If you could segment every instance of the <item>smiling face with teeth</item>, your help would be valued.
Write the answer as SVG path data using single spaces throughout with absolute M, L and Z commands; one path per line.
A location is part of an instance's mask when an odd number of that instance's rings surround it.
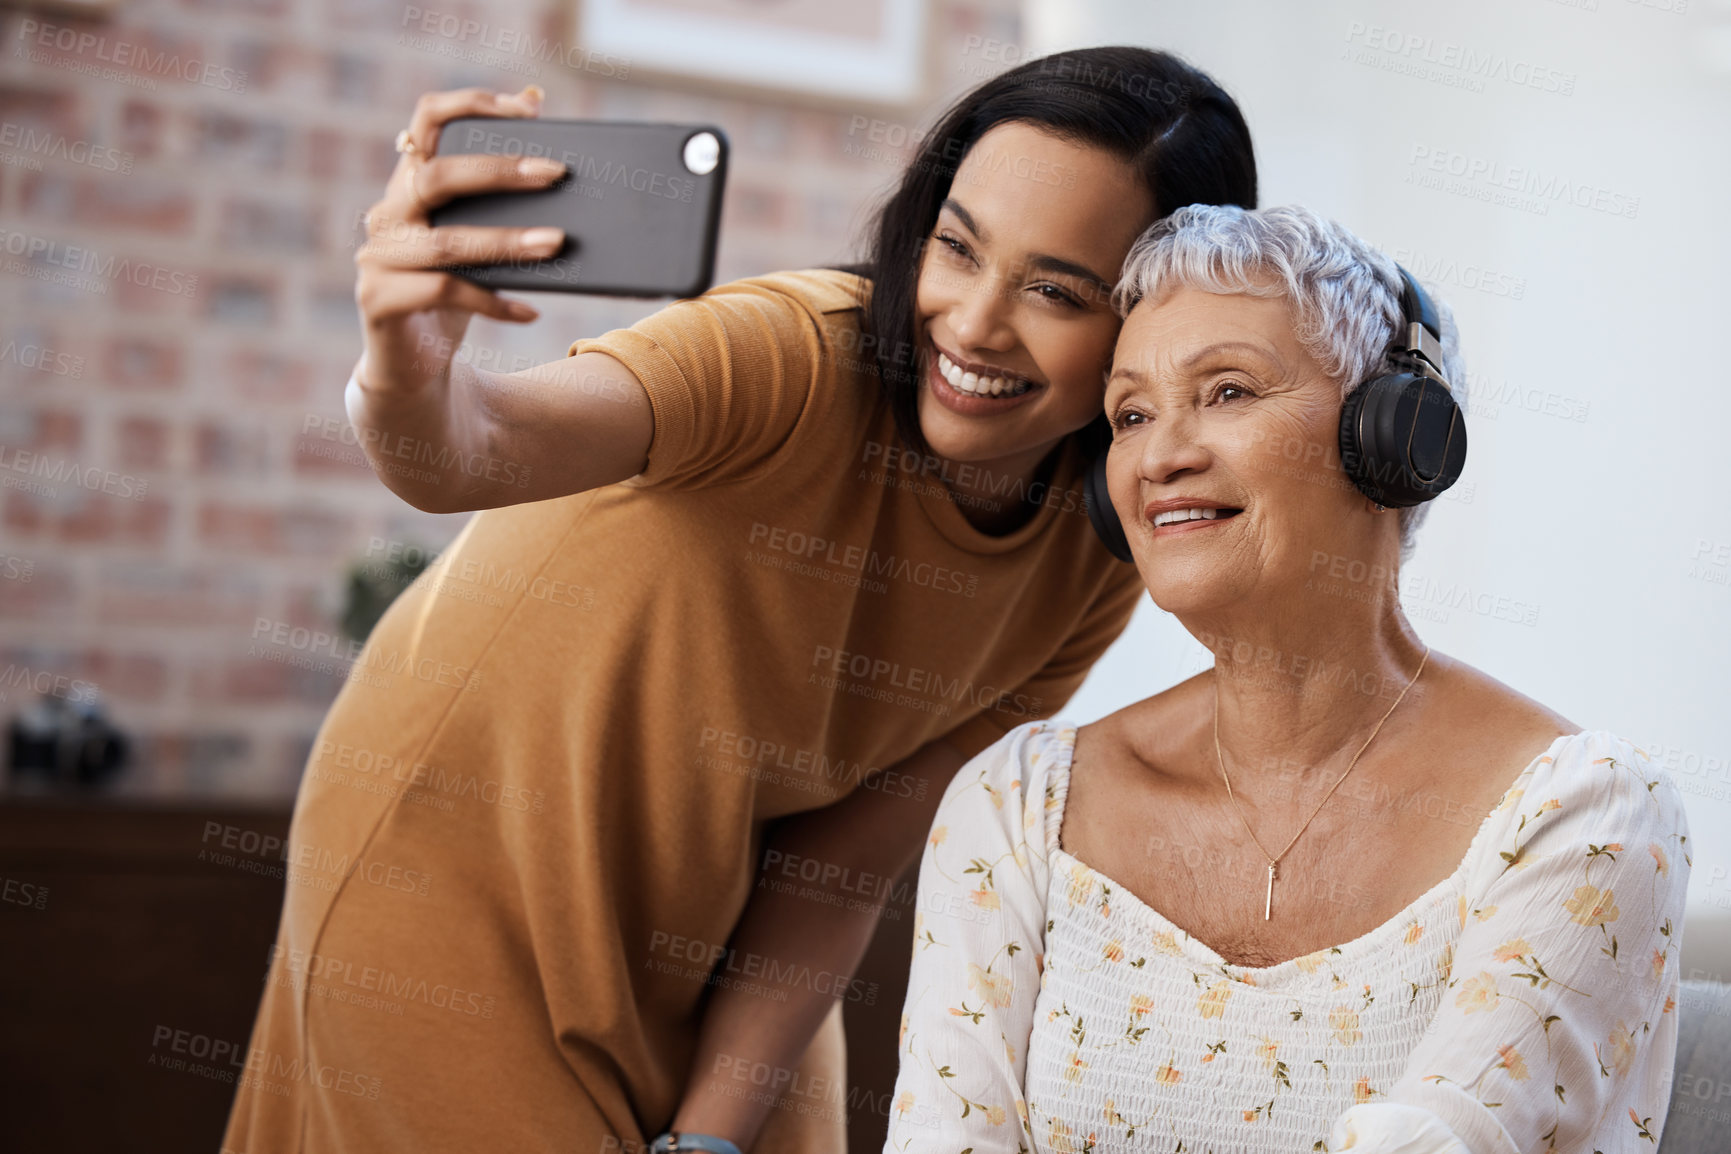
M 1109 303 L 1111 287 L 1134 240 L 1154 217 L 1152 196 L 1131 164 L 1101 148 L 1075 144 L 1024 122 L 1005 122 L 985 132 L 964 158 L 923 253 L 916 297 L 923 371 L 918 407 L 921 429 L 933 452 L 950 460 L 980 465 L 984 474 L 1028 478 L 1062 438 L 1086 425 L 1101 412 L 1104 373 L 1121 323 Z
M 1114 433 L 1107 469 L 1109 491 L 1150 594 L 1159 606 L 1183 617 L 1242 605 L 1247 597 L 1265 598 L 1269 610 L 1279 613 L 1303 587 L 1316 553 L 1383 559 L 1389 573 L 1399 568 L 1399 526 L 1394 514 L 1379 514 L 1340 471 L 1337 447 L 1342 388 L 1300 344 L 1286 298 L 1214 293 L 1184 286 L 1134 308 L 1124 324 L 1104 402 Z

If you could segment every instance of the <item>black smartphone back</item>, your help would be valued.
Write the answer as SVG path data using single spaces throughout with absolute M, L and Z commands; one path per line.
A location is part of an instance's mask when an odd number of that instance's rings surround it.
M 568 237 L 562 251 L 545 260 L 454 267 L 450 270 L 487 287 L 574 292 L 635 297 L 696 296 L 711 286 L 728 150 L 725 134 L 713 126 L 595 121 L 462 117 L 442 127 L 436 154 L 487 154 L 554 158 L 567 164 L 569 172 L 548 189 L 483 194 L 451 201 L 428 214 L 433 226 L 460 224 L 513 227 L 556 226 Z

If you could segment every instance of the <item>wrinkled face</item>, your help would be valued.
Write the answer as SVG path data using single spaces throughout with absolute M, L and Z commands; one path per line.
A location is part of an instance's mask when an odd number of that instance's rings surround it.
M 986 131 L 964 158 L 922 256 L 916 301 L 922 372 L 918 409 L 922 429 L 934 453 L 957 461 L 980 462 L 1031 453 L 1037 456 L 1100 414 L 1104 376 L 1121 322 L 1109 305 L 1110 290 L 1133 241 L 1153 219 L 1152 197 L 1128 163 L 1100 149 L 1071 143 L 1021 122 L 1008 122 Z
M 1115 431 L 1107 468 L 1109 491 L 1154 602 L 1174 613 L 1214 611 L 1244 598 L 1302 589 L 1319 556 L 1398 556 L 1398 525 L 1393 512 L 1378 516 L 1341 470 L 1337 439 L 1343 392 L 1298 342 L 1287 299 L 1178 289 L 1133 309 L 1123 328 L 1104 400 Z

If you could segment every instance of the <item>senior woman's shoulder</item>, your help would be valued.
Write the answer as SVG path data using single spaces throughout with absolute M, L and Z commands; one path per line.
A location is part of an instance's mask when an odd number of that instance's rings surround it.
M 992 746 L 977 756 L 962 772 L 977 770 L 997 786 L 1022 792 L 1044 792 L 1050 784 L 1059 783 L 1067 773 L 1076 742 L 1077 726 L 1059 718 L 1024 723 L 1010 730 Z
M 1546 750 L 1541 760 L 1578 768 L 1589 766 L 1607 767 L 1612 763 L 1647 766 L 1658 779 L 1671 780 L 1645 749 L 1610 731 L 1582 726 L 1470 665 L 1439 655 L 1443 663 L 1442 676 L 1454 682 L 1442 696 L 1434 722 L 1459 728 L 1459 733 L 1480 735 L 1483 740 Z
M 1649 797 L 1664 806 L 1681 809 L 1681 793 L 1671 775 L 1645 748 L 1611 730 L 1586 729 L 1563 736 L 1539 759 L 1542 764 L 1548 763 L 1553 779 L 1576 781 L 1601 791 L 1621 787 Z
M 1495 790 L 1507 785 L 1511 766 L 1526 766 L 1521 778 L 1527 788 L 1563 789 L 1573 794 L 1578 804 L 1598 795 L 1608 801 L 1630 787 L 1640 790 L 1653 814 L 1668 822 L 1673 812 L 1681 814 L 1681 797 L 1673 781 L 1639 746 L 1607 730 L 1586 728 L 1465 663 L 1444 657 L 1427 730 L 1443 736 L 1454 764 L 1483 766 L 1489 775 L 1484 785 Z
M 1582 726 L 1466 663 L 1440 653 L 1432 653 L 1431 669 L 1424 674 L 1430 685 L 1420 687 L 1419 706 L 1422 711 L 1424 731 L 1435 741 L 1440 760 L 1459 765 L 1480 767 L 1483 777 L 1477 784 L 1485 796 L 1494 798 L 1516 767 L 1530 765 L 1564 736 L 1580 733 Z
M 968 761 L 948 783 L 936 822 L 964 818 L 996 825 L 1042 845 L 1048 815 L 1057 813 L 1068 784 L 1068 771 L 1075 744 L 1076 727 L 1060 718 L 1026 723 L 1013 729 Z
M 1669 773 L 1642 747 L 1614 732 L 1591 728 L 1559 736 L 1530 765 L 1505 796 L 1499 808 L 1532 821 L 1554 810 L 1565 826 L 1577 829 L 1579 836 L 1597 844 L 1626 843 L 1632 846 L 1658 845 L 1681 849 L 1687 844 L 1688 824 L 1681 791 Z
M 1484 733 L 1504 733 L 1515 739 L 1548 733 L 1548 738 L 1578 732 L 1581 727 L 1550 708 L 1471 665 L 1440 653 L 1432 653 L 1432 671 L 1425 676 L 1441 689 L 1436 704 L 1440 711 L 1469 724 L 1471 729 Z

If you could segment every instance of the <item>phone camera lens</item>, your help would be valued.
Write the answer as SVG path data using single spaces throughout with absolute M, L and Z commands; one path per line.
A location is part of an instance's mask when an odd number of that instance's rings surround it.
M 715 134 L 706 131 L 695 134 L 686 141 L 683 152 L 683 159 L 685 166 L 691 173 L 701 176 L 709 174 L 717 167 L 720 157 L 720 142 Z

